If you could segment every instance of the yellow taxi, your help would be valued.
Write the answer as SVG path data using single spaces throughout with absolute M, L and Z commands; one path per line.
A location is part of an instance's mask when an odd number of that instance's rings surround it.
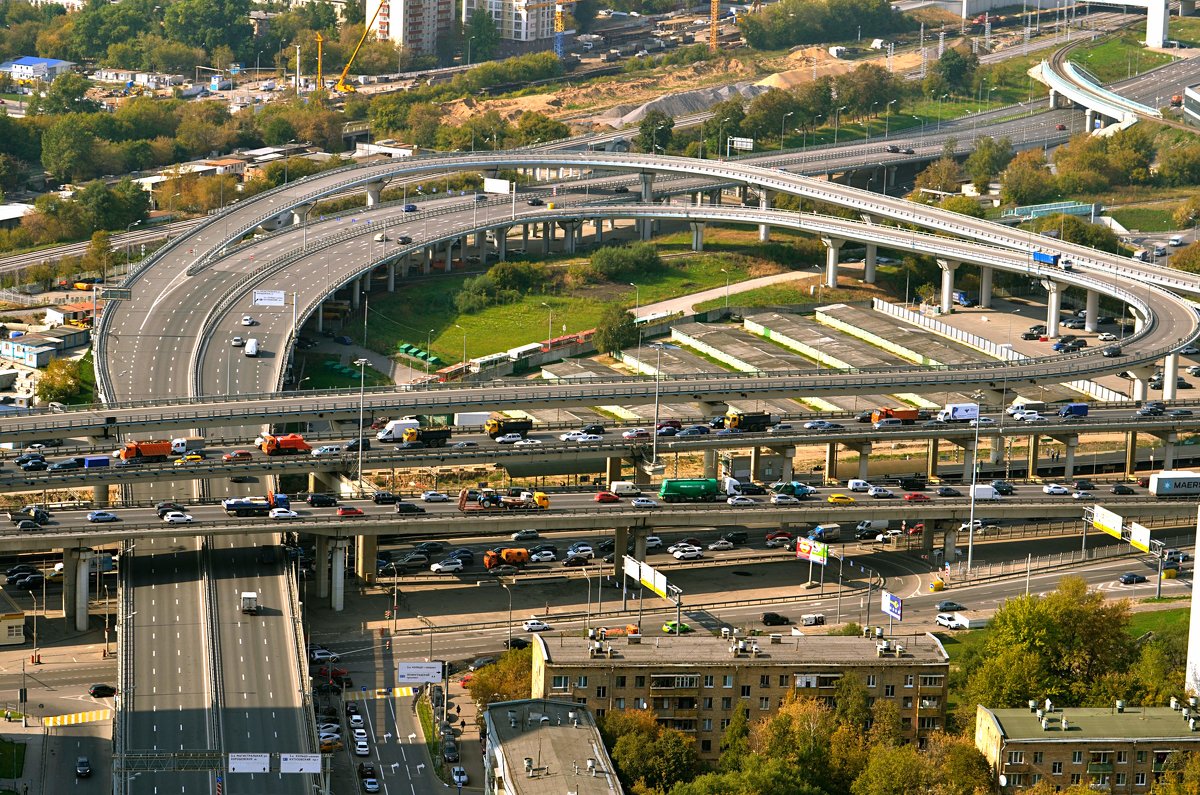
M 204 461 L 205 459 L 203 455 L 196 453 L 189 453 L 179 458 L 174 460 L 174 466 L 184 466 Z
M 839 493 L 829 494 L 826 501 L 831 504 L 855 504 L 855 499 L 847 495 Z

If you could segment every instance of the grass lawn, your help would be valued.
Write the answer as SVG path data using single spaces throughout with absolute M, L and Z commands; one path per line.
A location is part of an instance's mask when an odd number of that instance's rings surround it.
M 861 300 L 861 295 L 849 290 L 822 290 L 811 296 L 807 290 L 800 290 L 794 285 L 771 285 L 733 294 L 729 298 L 729 304 L 733 306 L 748 307 L 775 306 L 797 304 L 825 304 L 846 301 Z M 696 308 L 701 311 L 723 307 L 725 303 L 724 297 L 697 304 Z
M 1152 232 L 1170 231 L 1175 229 L 1171 210 L 1150 208 L 1122 208 L 1110 212 L 1111 217 L 1123 226 L 1131 231 Z
M 1169 22 L 1169 37 L 1192 47 L 1200 47 L 1200 18 L 1192 17 L 1172 17 Z
M 87 354 L 80 360 L 80 373 L 82 385 L 82 391 L 67 402 L 71 404 L 91 404 L 96 402 L 96 386 L 93 353 L 90 349 Z
M 948 653 L 952 664 L 959 658 L 969 651 L 976 650 L 987 640 L 987 628 L 975 630 L 950 632 L 942 631 L 935 633 Z
M 1081 47 L 1070 54 L 1070 60 L 1084 67 L 1103 83 L 1108 83 L 1126 79 L 1158 66 L 1176 60 L 1171 55 L 1145 50 L 1138 40 L 1143 35 L 1139 28 L 1137 33 L 1131 31 L 1089 47 Z M 1164 102 L 1170 97 L 1163 97 Z
M 1132 613 L 1129 633 L 1135 637 L 1139 637 L 1147 632 L 1160 632 L 1170 627 L 1182 627 L 1186 630 L 1189 620 L 1190 608 L 1184 608 Z
M 296 351 L 297 362 L 303 364 L 304 388 L 312 390 L 357 387 L 361 383 L 358 368 L 348 363 L 343 363 L 354 371 L 349 375 L 325 365 L 326 362 L 339 362 L 338 357 L 328 354 Z M 366 387 L 392 385 L 392 380 L 369 365 L 364 372 L 364 379 Z
M 440 735 L 436 730 L 430 702 L 425 696 L 418 700 L 417 710 L 428 751 L 433 764 L 434 770 L 438 777 L 444 780 L 448 777 L 442 758 L 440 744 Z
M 16 779 L 22 775 L 26 748 L 26 744 L 0 739 L 0 779 Z

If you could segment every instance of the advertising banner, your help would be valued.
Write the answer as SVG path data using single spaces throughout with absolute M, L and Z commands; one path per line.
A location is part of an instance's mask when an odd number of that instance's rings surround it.
M 508 195 L 512 190 L 510 180 L 491 178 L 484 178 L 483 185 L 483 189 L 485 193 L 494 194 L 501 194 Z
M 731 137 L 730 140 L 732 148 L 737 150 L 752 151 L 753 149 L 753 139 L 740 137 Z
M 804 538 L 800 538 L 796 540 L 796 555 L 797 559 L 807 560 L 820 565 L 824 566 L 828 564 L 828 544 L 822 542 Z

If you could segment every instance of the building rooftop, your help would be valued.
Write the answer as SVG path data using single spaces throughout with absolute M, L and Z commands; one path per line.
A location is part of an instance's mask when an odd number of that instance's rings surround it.
M 1120 714 L 1114 708 L 1057 708 L 1049 715 L 1048 728 L 1044 730 L 1036 713 L 1027 709 L 981 709 L 982 713 L 990 714 L 1007 741 L 1068 742 L 1105 739 L 1120 741 L 1143 739 L 1164 739 L 1191 740 L 1200 743 L 1200 730 L 1190 731 L 1188 722 L 1179 711 L 1164 707 L 1125 708 Z M 1065 716 L 1069 727 L 1063 731 L 1060 723 Z
M 488 709 L 488 719 L 494 733 L 489 738 L 489 744 L 498 742 L 508 769 L 505 791 L 525 795 L 619 795 L 623 791 L 609 760 L 593 716 L 585 707 L 568 702 L 542 699 L 492 703 Z M 525 759 L 532 759 L 533 776 L 526 772 Z M 589 771 L 588 760 L 593 762 L 595 775 Z
M 780 635 L 776 644 L 771 635 L 745 639 L 746 650 L 735 657 L 729 647 L 738 641 L 702 634 L 689 634 L 680 636 L 642 636 L 640 643 L 632 644 L 625 638 L 616 638 L 605 641 L 605 650 L 612 648 L 612 661 L 617 664 L 654 666 L 660 668 L 675 668 L 729 662 L 759 665 L 804 665 L 836 668 L 873 662 L 881 666 L 946 663 L 948 657 L 940 642 L 930 634 L 893 637 L 890 641 L 893 649 L 897 643 L 904 649 L 899 656 L 893 653 L 879 655 L 876 638 L 817 635 Z M 537 639 L 548 662 L 557 665 L 593 665 L 604 657 L 594 655 L 593 643 L 584 638 L 538 635 Z M 753 656 L 749 649 L 756 643 L 758 648 L 758 656 Z
M 48 67 L 62 67 L 74 65 L 74 62 L 50 58 L 27 56 L 23 56 L 6 62 L 0 66 L 7 66 L 16 65 L 29 66 L 44 65 Z

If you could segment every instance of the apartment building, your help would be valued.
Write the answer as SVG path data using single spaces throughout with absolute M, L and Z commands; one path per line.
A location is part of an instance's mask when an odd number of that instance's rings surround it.
M 571 702 L 547 699 L 525 699 L 492 703 L 485 712 L 484 795 L 560 795 L 565 792 L 580 795 L 622 795 L 623 791 L 592 714 L 580 705 Z
M 832 701 L 835 686 L 844 675 L 861 678 L 872 699 L 892 699 L 898 705 L 907 736 L 919 742 L 929 733 L 943 728 L 947 691 L 948 657 L 940 642 L 930 633 L 892 638 L 772 635 L 743 640 L 701 635 L 625 638 L 608 641 L 561 637 L 538 637 L 533 645 L 532 696 L 571 701 L 586 706 L 600 718 L 609 710 L 653 708 L 660 722 L 695 736 L 702 757 L 717 759 L 721 735 L 738 704 L 748 704 L 752 721 L 774 713 L 790 693 Z
M 1200 720 L 1195 720 L 1197 707 L 1177 704 L 1175 708 L 1127 708 L 1119 701 L 1111 708 L 1058 708 L 1041 702 L 1024 709 L 990 709 L 980 704 L 977 708 L 975 745 L 995 770 L 1005 792 L 1016 792 L 1045 780 L 1062 789 L 1079 784 L 1112 793 L 1147 793 L 1172 752 L 1200 751 Z
M 431 55 L 436 53 L 436 43 L 439 36 L 448 34 L 454 21 L 454 0 L 367 0 L 365 11 L 367 22 L 373 20 L 372 29 L 377 39 L 391 41 L 397 46 L 418 55 Z
M 544 0 L 463 0 L 461 20 L 464 26 L 468 24 L 474 13 L 478 11 L 487 11 L 495 24 L 502 39 L 523 42 L 529 42 L 555 37 L 554 24 L 555 3 Z

